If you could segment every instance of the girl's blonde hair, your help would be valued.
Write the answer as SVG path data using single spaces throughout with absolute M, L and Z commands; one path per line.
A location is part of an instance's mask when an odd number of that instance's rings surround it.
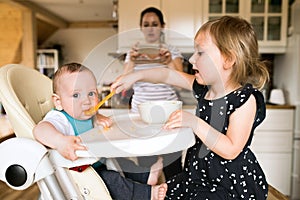
M 243 19 L 238 17 L 226 16 L 220 17 L 222 18 L 212 20 L 207 22 L 200 28 L 195 37 L 201 32 L 207 32 L 211 36 L 213 41 L 220 51 L 222 55 L 228 58 L 235 58 L 236 62 L 234 64 L 230 80 L 236 82 L 244 86 L 247 83 L 251 83 L 253 86 L 261 89 L 264 85 L 269 79 L 269 73 L 265 61 L 261 61 L 260 56 L 258 52 L 258 44 L 256 35 L 253 28 L 250 23 Z

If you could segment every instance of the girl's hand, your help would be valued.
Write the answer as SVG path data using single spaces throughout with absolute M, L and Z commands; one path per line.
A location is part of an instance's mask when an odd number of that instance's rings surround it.
M 129 74 L 122 75 L 117 78 L 112 84 L 111 87 L 111 91 L 113 91 L 114 90 L 116 94 L 117 94 L 123 91 L 130 89 L 134 83 L 138 80 L 136 73 L 127 73 Z
M 80 138 L 81 137 L 73 136 L 62 136 L 62 137 L 59 142 L 58 140 L 57 148 L 56 148 L 59 153 L 65 158 L 73 161 L 77 159 L 78 159 L 78 157 L 75 152 L 77 151 L 75 150 L 87 150 L 87 148 L 80 143 L 82 142 Z
M 113 122 L 111 118 L 97 113 L 95 116 L 95 120 L 94 121 L 97 126 L 104 126 L 102 127 L 107 128 L 111 126 Z
M 193 128 L 193 126 L 196 122 L 197 124 L 197 120 L 194 115 L 188 112 L 181 110 L 176 110 L 178 111 L 174 111 L 170 116 L 167 122 L 165 123 L 164 128 L 166 129 L 170 129 L 182 127 L 188 127 Z

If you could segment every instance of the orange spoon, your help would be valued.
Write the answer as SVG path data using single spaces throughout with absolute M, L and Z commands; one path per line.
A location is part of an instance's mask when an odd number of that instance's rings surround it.
M 103 99 L 94 107 L 86 111 L 85 112 L 86 115 L 91 115 L 95 114 L 102 105 L 110 98 L 115 94 L 115 91 L 112 91 Z

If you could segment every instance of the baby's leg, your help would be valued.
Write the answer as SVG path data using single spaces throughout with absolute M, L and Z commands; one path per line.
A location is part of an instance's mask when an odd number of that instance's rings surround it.
M 167 185 L 166 183 L 162 183 L 162 184 L 154 186 L 152 186 L 151 196 L 151 200 L 164 200 L 164 199 L 166 195 L 167 189 Z
M 159 156 L 157 162 L 152 165 L 150 171 L 150 172 L 147 183 L 149 185 L 153 185 L 153 186 L 157 184 L 159 178 L 162 173 L 163 165 L 163 158 Z

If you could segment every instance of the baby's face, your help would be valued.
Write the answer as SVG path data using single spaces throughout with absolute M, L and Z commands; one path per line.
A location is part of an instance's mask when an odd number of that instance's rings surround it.
M 70 73 L 69 72 L 62 74 L 59 80 L 58 89 L 58 96 L 59 94 L 62 109 L 75 119 L 81 120 L 85 120 L 91 117 L 84 114 L 85 111 L 95 106 L 98 102 L 98 97 L 97 86 L 95 78 L 93 74 L 86 70 L 85 71 Z

